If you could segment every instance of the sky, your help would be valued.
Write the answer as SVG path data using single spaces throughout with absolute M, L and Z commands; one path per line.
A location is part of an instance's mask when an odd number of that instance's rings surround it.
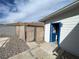
M 0 0 L 0 23 L 8 23 L 23 22 L 36 22 L 46 16 L 58 10 L 59 9 L 60 9 L 69 4 L 75 1 L 76 0 Z

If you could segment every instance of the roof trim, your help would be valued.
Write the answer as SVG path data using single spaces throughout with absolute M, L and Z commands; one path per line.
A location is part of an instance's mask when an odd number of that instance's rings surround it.
M 43 27 L 44 25 L 44 23 L 42 22 L 26 22 L 28 23 L 24 22 L 26 23 L 19 22 L 18 23 L 14 23 L 6 24 L 0 24 L 0 25 L 9 26 L 30 26 L 39 27 Z
M 52 13 L 47 16 L 43 17 L 44 18 L 38 21 L 40 22 L 44 22 L 48 20 L 48 18 L 49 18 L 58 14 L 64 11 L 74 8 L 73 6 L 75 6 L 79 4 L 79 1 L 77 1 L 79 0 L 75 1 L 72 3 L 56 11 Z

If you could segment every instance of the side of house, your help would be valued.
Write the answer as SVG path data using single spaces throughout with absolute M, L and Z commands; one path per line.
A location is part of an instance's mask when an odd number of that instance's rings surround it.
M 61 10 L 63 11 L 59 11 L 53 14 L 55 15 L 52 15 L 52 14 L 47 17 L 47 20 L 46 17 L 43 21 L 45 24 L 45 41 L 48 42 L 52 42 L 54 45 L 54 42 L 58 41 L 58 45 L 59 45 L 65 50 L 69 52 L 78 56 L 79 56 L 79 51 L 78 53 L 79 49 L 79 42 L 78 44 L 79 40 L 79 35 L 78 37 L 79 33 L 79 1 L 76 2 L 78 3 L 75 3 L 67 8 L 67 7 L 63 9 Z M 55 25 L 59 23 L 60 23 L 60 25 Z M 54 30 L 55 28 L 55 32 Z

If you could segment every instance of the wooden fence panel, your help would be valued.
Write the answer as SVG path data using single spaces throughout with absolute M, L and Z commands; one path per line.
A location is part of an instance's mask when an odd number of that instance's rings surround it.
M 34 27 L 26 27 L 26 41 L 30 41 L 28 42 L 34 41 L 34 30 L 35 32 Z
M 39 42 L 43 42 L 44 36 L 44 28 L 42 27 L 36 27 L 36 41 Z

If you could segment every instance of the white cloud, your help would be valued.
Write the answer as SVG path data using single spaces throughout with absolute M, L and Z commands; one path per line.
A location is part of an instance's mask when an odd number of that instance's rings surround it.
M 68 1 L 66 0 L 29 0 L 27 4 L 27 1 L 26 4 L 24 4 L 18 5 L 19 11 L 20 12 L 14 13 L 10 12 L 8 17 L 3 19 L 4 20 L 7 22 L 11 22 L 24 21 L 33 21 L 38 19 L 42 17 L 42 16 L 46 16 L 48 14 L 52 13 L 52 11 L 49 11 L 52 9 L 53 11 L 53 7 L 54 7 L 59 3 L 64 1 Z M 1 18 L 0 20 L 1 22 Z M 18 0 L 18 1 L 19 1 L 20 0 Z

